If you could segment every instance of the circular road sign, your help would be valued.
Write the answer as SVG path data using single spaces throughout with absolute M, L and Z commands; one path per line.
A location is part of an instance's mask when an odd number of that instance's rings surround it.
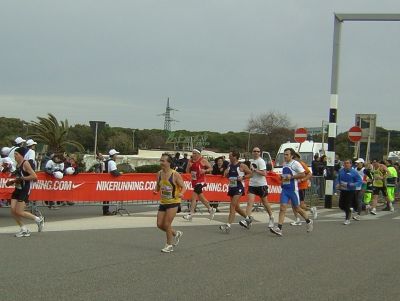
M 299 128 L 295 130 L 294 140 L 298 143 L 303 143 L 307 138 L 307 130 L 304 128 Z
M 348 132 L 348 136 L 349 140 L 353 142 L 357 142 L 361 140 L 362 136 L 362 130 L 361 128 L 357 126 L 354 126 L 350 128 Z

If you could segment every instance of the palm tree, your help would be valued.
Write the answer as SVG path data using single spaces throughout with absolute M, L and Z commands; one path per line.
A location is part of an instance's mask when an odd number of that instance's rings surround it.
M 75 148 L 79 151 L 83 151 L 84 147 L 78 142 L 73 140 L 68 140 L 68 136 L 69 126 L 67 120 L 58 122 L 57 118 L 52 114 L 48 112 L 48 117 L 37 117 L 39 121 L 34 121 L 30 122 L 28 126 L 29 130 L 29 135 L 31 138 L 48 146 L 49 151 L 57 153 L 61 153 L 65 151 L 67 146 L 71 146 Z

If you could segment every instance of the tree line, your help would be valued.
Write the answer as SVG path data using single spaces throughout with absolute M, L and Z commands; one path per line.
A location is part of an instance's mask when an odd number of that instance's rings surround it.
M 15 118 L 0 117 L 0 146 L 10 146 L 15 138 L 19 136 L 32 138 L 38 142 L 38 151 L 63 152 L 94 153 L 95 134 L 89 124 L 81 124 L 69 125 L 67 120 L 60 121 L 51 113 L 44 117 L 38 117 L 38 120 L 29 122 Z M 274 157 L 280 145 L 285 142 L 294 140 L 294 128 L 286 116 L 275 112 L 270 112 L 249 119 L 246 130 L 239 132 L 231 132 L 223 133 L 207 131 L 195 132 L 184 130 L 177 130 L 172 133 L 188 137 L 202 135 L 207 137 L 207 149 L 226 153 L 233 149 L 245 153 L 254 146 L 258 146 L 267 151 Z M 123 154 L 136 154 L 139 149 L 172 149 L 173 145 L 166 143 L 170 133 L 160 129 L 137 129 L 116 127 L 106 124 L 104 128 L 98 132 L 98 138 L 97 149 L 101 152 L 105 152 L 114 147 Z M 377 141 L 371 145 L 371 158 L 382 158 L 387 152 L 387 142 L 388 132 L 385 128 L 377 127 Z M 338 135 L 336 142 L 336 152 L 343 158 L 352 157 L 354 150 L 354 144 L 347 139 L 347 131 Z M 400 132 L 391 130 L 390 150 L 400 150 Z M 321 142 L 321 135 L 315 135 L 312 140 Z

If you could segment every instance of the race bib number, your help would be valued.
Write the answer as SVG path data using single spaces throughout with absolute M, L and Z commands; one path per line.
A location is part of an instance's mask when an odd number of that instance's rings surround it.
M 289 180 L 288 175 L 282 175 L 282 184 L 285 185 L 291 184 L 290 183 L 290 178 Z
M 197 172 L 196 171 L 192 171 L 191 173 L 191 177 L 193 181 L 197 180 Z
M 161 189 L 161 195 L 162 199 L 173 199 L 173 194 L 172 187 L 168 186 L 162 186 Z
M 229 187 L 237 187 L 237 183 L 238 183 L 237 177 L 232 177 L 230 178 L 229 179 Z

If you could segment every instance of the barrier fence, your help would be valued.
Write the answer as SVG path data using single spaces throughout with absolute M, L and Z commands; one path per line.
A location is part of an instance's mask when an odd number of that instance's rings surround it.
M 152 194 L 156 186 L 156 178 L 154 174 L 142 173 L 123 174 L 117 178 L 109 174 L 89 173 L 82 173 L 75 175 L 66 176 L 62 179 L 58 180 L 43 172 L 39 172 L 37 181 L 31 183 L 31 188 L 30 201 L 72 201 L 76 202 L 125 201 L 159 200 L 159 195 Z M 227 195 L 228 187 L 228 180 L 221 176 L 206 175 L 207 186 L 203 189 L 209 201 L 216 202 L 225 202 L 230 200 Z M 275 174 L 268 174 L 267 179 L 269 186 L 269 201 L 278 203 L 281 190 L 279 177 Z M 0 199 L 9 199 L 15 187 L 6 187 L 8 175 L 0 174 Z M 192 188 L 189 174 L 184 174 L 183 177 L 187 191 L 184 196 L 184 199 L 190 199 Z M 242 197 L 241 201 L 246 201 L 246 197 Z

